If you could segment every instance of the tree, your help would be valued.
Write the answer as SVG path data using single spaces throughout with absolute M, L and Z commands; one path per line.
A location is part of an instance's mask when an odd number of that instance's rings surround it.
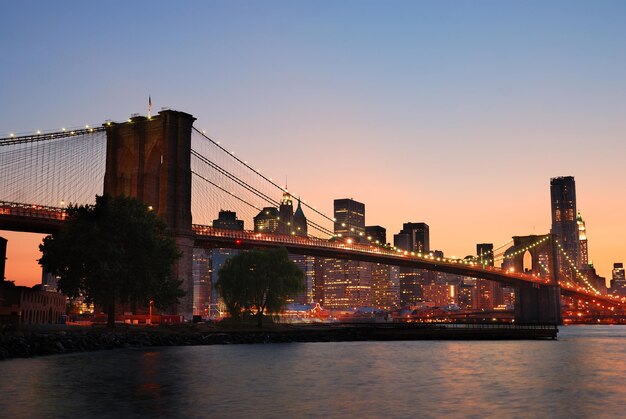
M 157 307 L 165 308 L 175 303 L 185 294 L 179 287 L 182 282 L 171 276 L 173 263 L 180 255 L 173 240 L 166 235 L 166 226 L 146 205 L 135 198 L 106 196 L 96 196 L 96 205 L 69 206 L 67 223 L 60 231 L 44 238 L 40 248 L 42 256 L 39 262 L 49 273 L 59 277 L 58 287 L 63 293 L 74 298 L 82 294 L 88 302 L 93 302 L 104 307 L 108 315 L 108 326 L 115 327 L 115 302 L 144 303 L 153 299 Z
M 222 297 L 231 316 L 238 319 L 242 312 L 250 312 L 255 308 L 258 326 L 262 326 L 263 317 L 264 313 L 278 313 L 285 305 L 287 298 L 294 296 L 305 289 L 303 278 L 304 274 L 288 257 L 286 248 L 267 250 L 253 250 L 239 254 L 229 259 L 218 272 L 219 277 L 216 286 Z

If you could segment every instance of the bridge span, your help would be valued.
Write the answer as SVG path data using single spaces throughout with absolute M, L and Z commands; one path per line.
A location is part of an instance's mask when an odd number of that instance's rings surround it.
M 557 286 L 548 278 L 517 272 L 506 271 L 496 267 L 484 266 L 478 263 L 460 259 L 440 258 L 432 255 L 396 250 L 372 244 L 362 244 L 328 240 L 312 237 L 307 237 L 221 229 L 203 225 L 193 225 L 194 239 L 194 248 L 233 248 L 237 249 L 285 247 L 290 253 L 337 259 L 353 260 L 434 271 L 494 281 L 513 288 L 533 288 L 539 290 L 551 289 Z M 65 208 L 0 201 L 0 230 L 18 231 L 45 234 L 51 234 L 59 230 L 67 219 L 68 215 Z M 614 307 L 620 306 L 624 303 L 623 299 L 592 293 L 576 284 L 565 281 L 559 281 L 560 292 L 564 295 Z

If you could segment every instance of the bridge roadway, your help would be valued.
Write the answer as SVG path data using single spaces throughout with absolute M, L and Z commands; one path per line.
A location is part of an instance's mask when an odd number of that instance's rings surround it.
M 457 259 L 437 258 L 431 255 L 408 252 L 396 251 L 378 246 L 352 243 L 333 242 L 316 238 L 260 233 L 252 231 L 241 231 L 218 229 L 208 226 L 194 225 L 195 239 L 195 248 L 212 248 L 219 247 L 248 249 L 246 248 L 285 247 L 290 253 L 323 257 L 371 262 L 418 269 L 423 269 L 495 281 L 513 287 L 554 287 L 549 279 L 522 273 L 508 272 L 496 267 L 484 267 L 479 264 Z M 604 304 L 608 306 L 620 306 L 625 300 L 609 296 L 592 293 L 575 284 L 559 281 L 562 295 L 588 300 L 595 304 Z
M 436 258 L 431 255 L 397 251 L 372 245 L 336 242 L 316 238 L 219 229 L 208 226 L 194 225 L 195 239 L 195 248 L 216 248 L 220 247 L 246 249 L 250 248 L 285 247 L 290 253 L 322 257 L 352 260 L 393 265 L 417 269 L 423 269 L 495 281 L 513 287 L 533 287 L 540 288 L 553 286 L 548 279 L 528 274 L 504 271 L 495 267 L 486 267 L 463 260 Z M 0 230 L 51 234 L 61 228 L 68 216 L 64 208 L 0 201 Z M 609 306 L 620 306 L 625 300 L 592 293 L 575 284 L 560 280 L 561 294 L 576 298 L 583 298 L 595 304 L 605 304 Z

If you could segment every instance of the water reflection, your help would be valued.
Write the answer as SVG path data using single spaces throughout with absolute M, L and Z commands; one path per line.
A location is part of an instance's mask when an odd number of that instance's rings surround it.
M 89 417 L 293 417 L 326 415 L 334 417 L 439 417 L 443 416 L 482 417 L 602 417 L 621 416 L 625 407 L 626 390 L 622 384 L 626 371 L 626 327 L 568 327 L 562 330 L 559 341 L 461 342 L 391 342 L 242 345 L 119 350 L 0 362 L 0 412 L 7 417 L 68 417 L 77 415 Z

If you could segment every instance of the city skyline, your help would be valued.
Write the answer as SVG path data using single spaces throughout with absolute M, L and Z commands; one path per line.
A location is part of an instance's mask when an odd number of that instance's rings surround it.
M 589 258 L 609 281 L 613 264 L 626 259 L 626 225 L 619 210 L 625 206 L 623 165 L 626 100 L 626 52 L 618 39 L 624 39 L 625 5 L 609 2 L 591 6 L 583 2 L 500 4 L 485 2 L 474 5 L 398 2 L 393 9 L 377 3 L 343 2 L 339 5 L 275 2 L 254 4 L 212 2 L 174 10 L 138 4 L 110 3 L 125 11 L 117 22 L 91 13 L 88 7 L 40 4 L 35 8 L 19 4 L 3 5 L 4 15 L 12 17 L 2 29 L 3 63 L 0 73 L 6 87 L 0 120 L 2 135 L 101 123 L 108 119 L 123 121 L 134 112 L 146 113 L 149 94 L 156 110 L 163 106 L 195 114 L 197 126 L 277 180 L 289 176 L 290 189 L 328 214 L 332 213 L 332 199 L 350 197 L 367 205 L 366 225 L 383 225 L 389 234 L 396 234 L 405 222 L 422 221 L 431 227 L 431 247 L 459 257 L 473 253 L 476 243 L 503 243 L 513 235 L 544 234 L 550 231 L 549 178 L 575 176 L 578 205 L 586 224 Z M 26 244 L 3 232 L 9 240 L 8 280 L 25 260 L 33 262 L 37 239 Z M 174 32 L 164 24 L 169 19 L 191 22 Z M 59 29 L 56 22 L 67 18 L 76 24 Z M 301 171 L 303 160 L 314 170 Z M 30 271 L 32 285 L 41 279 Z

